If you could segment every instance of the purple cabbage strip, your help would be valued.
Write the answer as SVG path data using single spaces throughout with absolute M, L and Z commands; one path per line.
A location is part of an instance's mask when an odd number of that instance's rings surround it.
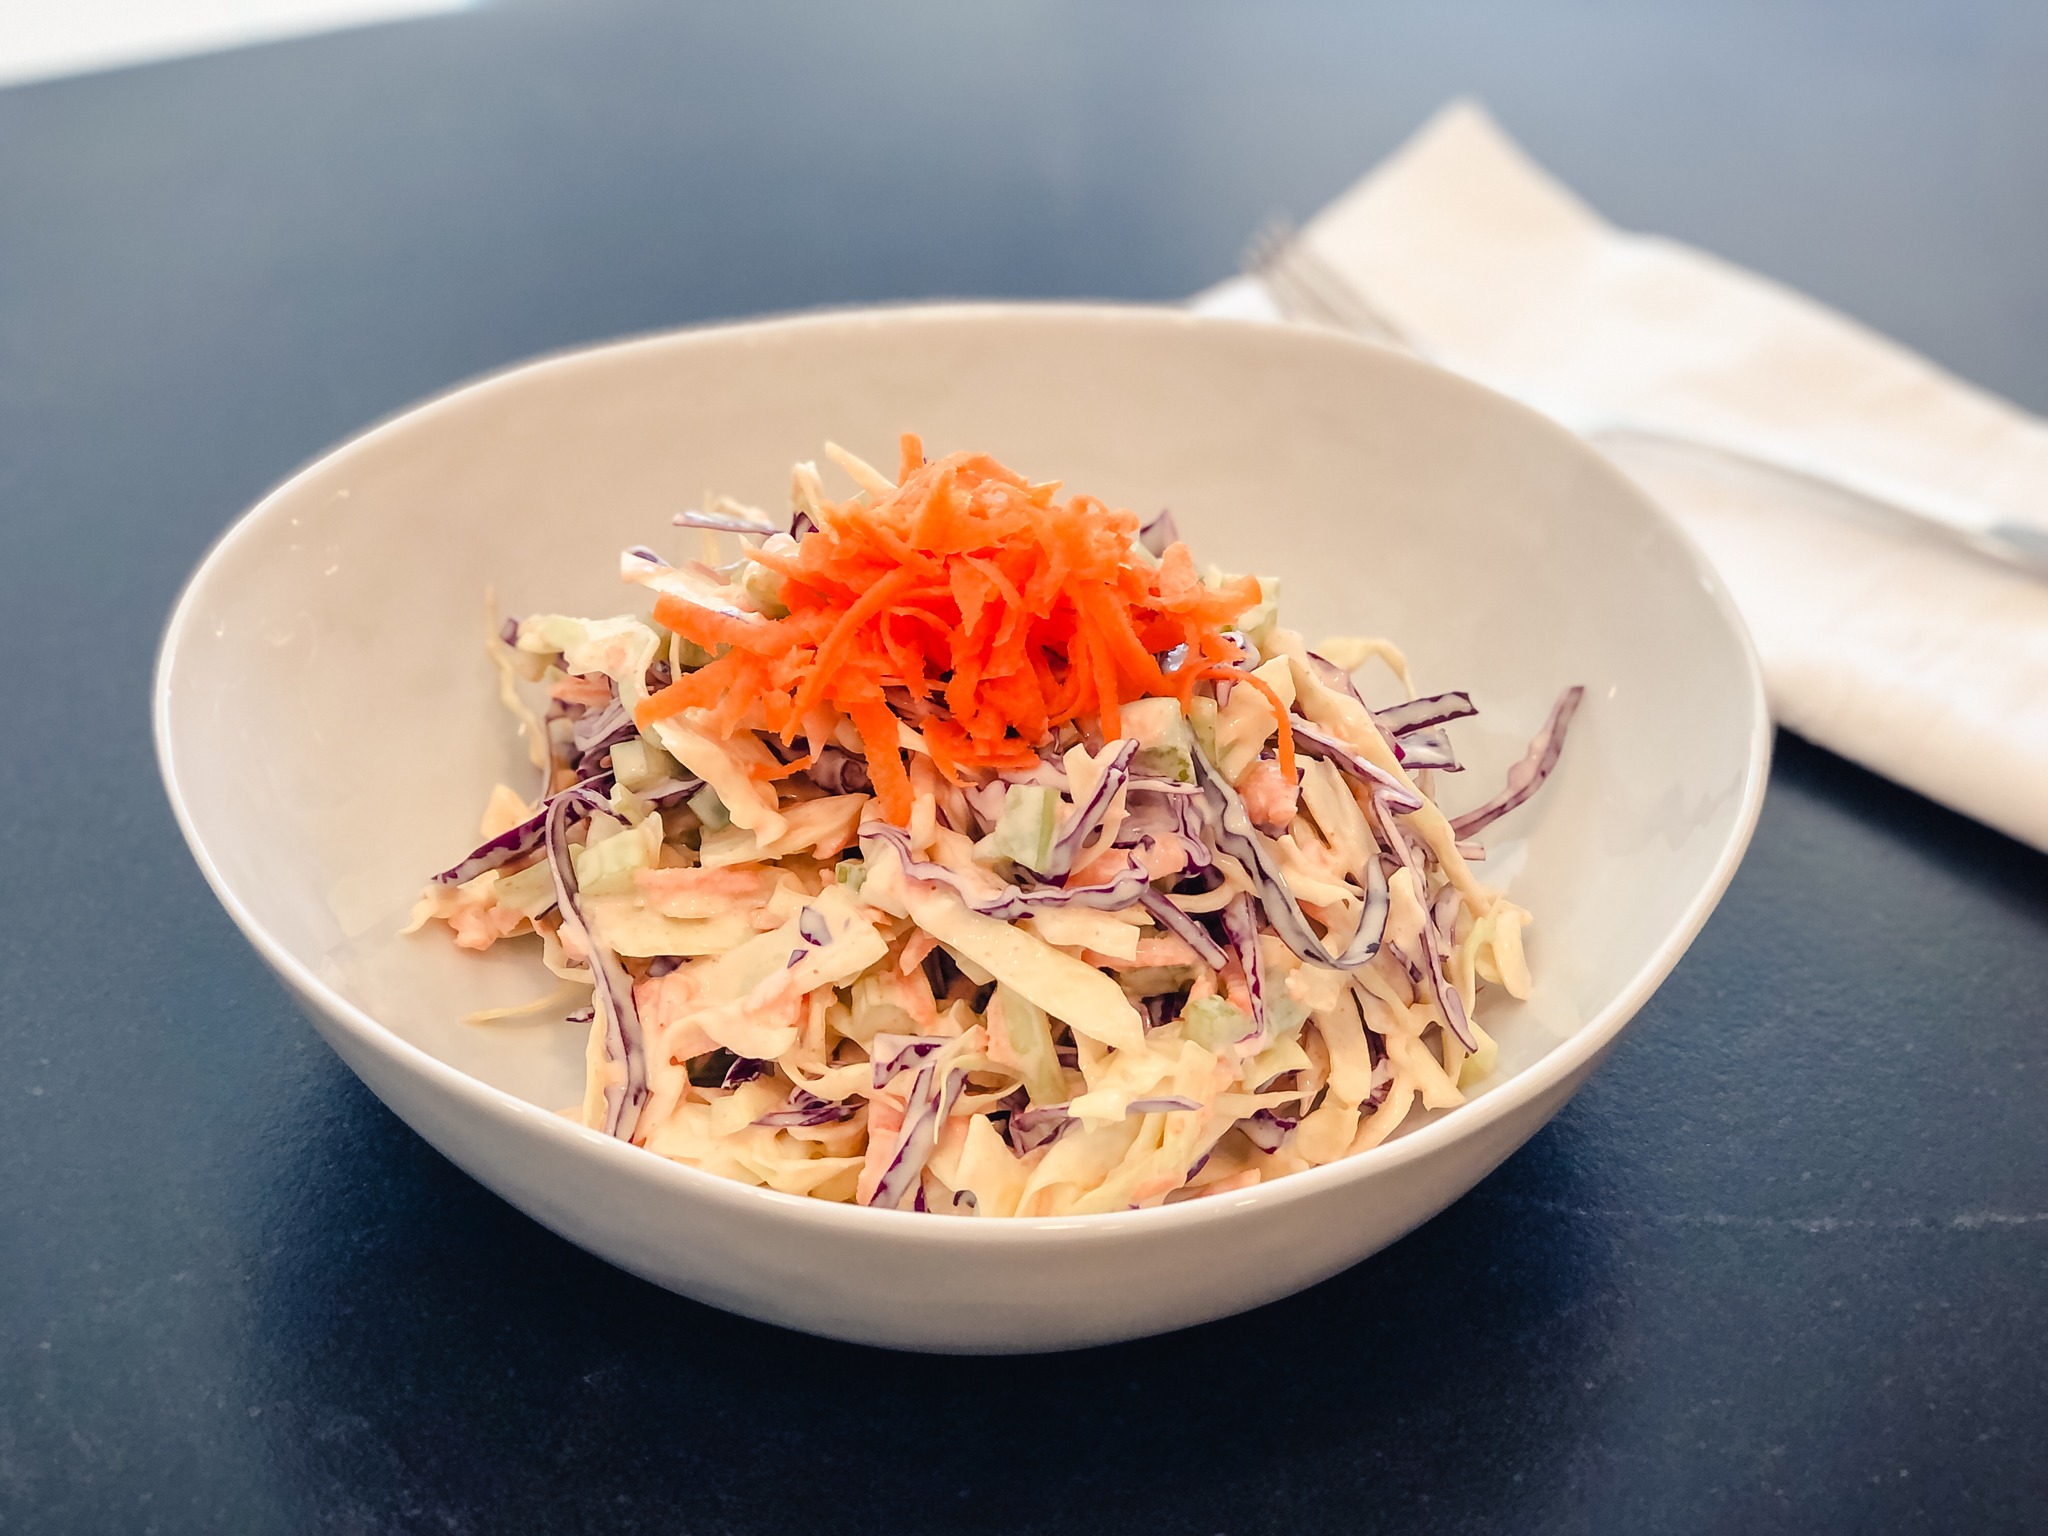
M 1350 673 L 1333 662 L 1312 651 L 1307 653 L 1311 668 L 1325 685 L 1335 690 L 1346 694 L 1360 703 L 1364 702 Z
M 1378 1109 L 1388 1098 L 1395 1076 L 1394 1069 L 1390 1060 L 1382 1055 L 1374 1064 L 1367 1098 L 1360 1106 L 1361 1112 L 1370 1112 Z M 1368 1039 L 1373 1038 L 1368 1031 Z
M 1139 749 L 1135 738 L 1126 737 L 1120 742 L 1085 801 L 1075 806 L 1071 820 L 1053 842 L 1043 874 L 1052 879 L 1064 878 L 1089 837 L 1099 828 L 1114 798 L 1127 781 L 1129 765 Z
M 1277 1151 L 1287 1135 L 1299 1123 L 1297 1118 L 1276 1114 L 1272 1109 L 1260 1109 L 1250 1116 L 1237 1122 L 1237 1128 L 1260 1150 L 1269 1153 Z
M 1495 799 L 1450 821 L 1454 837 L 1466 838 L 1524 803 L 1545 781 L 1557 763 L 1564 744 L 1567 728 L 1583 697 L 1583 686 L 1574 685 L 1561 693 L 1545 723 L 1531 743 L 1525 756 L 1508 770 L 1505 791 Z
M 1215 869 L 1213 854 L 1206 835 L 1205 798 L 1199 792 L 1196 798 L 1180 798 L 1177 803 L 1180 824 L 1176 829 L 1189 855 L 1189 861 L 1184 870 L 1184 874 L 1196 874 Z
M 1343 970 L 1355 970 L 1371 962 L 1382 941 L 1389 904 L 1385 876 L 1376 859 L 1367 861 L 1368 886 L 1357 929 L 1342 953 L 1333 955 L 1314 933 L 1293 894 L 1275 870 L 1239 796 L 1196 745 L 1193 753 L 1199 780 L 1204 784 L 1209 821 L 1218 850 L 1236 857 L 1254 881 L 1269 926 L 1303 960 Z
M 866 792 L 873 788 L 866 764 L 836 746 L 827 746 L 822 751 L 817 762 L 805 771 L 810 780 L 832 795 Z
M 587 1024 L 593 1021 L 595 1016 L 595 1010 L 594 1005 L 590 1005 L 569 1014 L 565 1018 L 564 1022 L 574 1024 Z
M 638 734 L 633 714 L 615 698 L 604 710 L 586 715 L 576 721 L 572 728 L 572 742 L 578 752 L 584 754 L 594 753 Z
M 797 511 L 793 516 L 790 531 L 791 536 L 800 542 L 806 536 L 817 531 L 818 526 L 814 519 L 805 511 Z
M 596 984 L 593 992 L 604 1027 L 604 1048 L 607 1059 L 621 1063 L 626 1083 L 606 1089 L 604 1134 L 630 1141 L 648 1094 L 644 1041 L 632 993 L 633 981 L 615 953 L 599 944 L 583 919 L 567 835 L 569 818 L 579 807 L 587 815 L 608 805 L 600 792 L 583 783 L 555 796 L 547 810 L 545 841 L 555 881 L 558 906 L 565 924 L 573 923 L 582 940 Z
M 1011 1114 L 1009 1124 L 1011 1145 L 1020 1156 L 1051 1143 L 1078 1124 L 1062 1104 L 1017 1110 Z
M 1428 993 L 1464 1049 L 1469 1053 L 1477 1051 L 1478 1045 L 1466 1015 L 1461 995 L 1444 974 L 1445 952 L 1433 921 L 1423 924 L 1420 935 L 1424 950 L 1421 979 Z
M 1461 771 L 1462 766 L 1457 759 L 1446 732 L 1436 727 L 1416 728 L 1395 740 L 1394 749 L 1404 768 L 1412 772 L 1433 769 L 1451 772 Z
M 775 1069 L 772 1061 L 754 1058 L 737 1057 L 722 1079 L 721 1087 L 730 1090 L 768 1074 Z
M 1371 762 L 1341 740 L 1297 715 L 1289 718 L 1297 750 L 1307 755 L 1321 758 L 1377 793 L 1384 792 L 1406 812 L 1422 809 L 1423 800 L 1403 786 L 1395 776 Z
M 545 799 L 541 807 L 528 819 L 479 845 L 454 866 L 434 876 L 431 883 L 444 885 L 461 884 L 535 850 L 543 844 L 549 810 L 556 800 L 588 787 L 608 787 L 611 781 L 609 773 L 600 773 Z
M 1198 1110 L 1202 1107 L 1197 1101 L 1178 1096 L 1162 1096 L 1131 1100 L 1126 1107 L 1127 1113 L 1181 1112 Z
M 1420 874 L 1422 870 L 1420 858 L 1407 838 L 1395 821 L 1395 814 L 1402 808 L 1391 796 L 1383 793 L 1375 793 L 1371 798 L 1378 815 L 1380 826 L 1390 850 L 1401 864 L 1414 869 Z
M 1251 1005 L 1252 1030 L 1244 1038 L 1263 1036 L 1268 1028 L 1263 966 L 1259 948 L 1259 929 L 1257 908 L 1251 895 L 1240 890 L 1223 909 L 1220 918 L 1227 942 L 1237 959 L 1245 979 Z
M 830 930 L 823 914 L 817 908 L 807 905 L 801 909 L 798 919 L 799 934 L 812 946 L 824 947 L 832 942 Z
M 1133 793 L 1126 817 L 1120 825 L 1115 840 L 1115 846 L 1127 848 L 1140 846 L 1147 841 L 1168 833 L 1179 834 L 1181 819 L 1177 809 L 1165 796 L 1143 796 Z
M 530 818 L 481 844 L 454 866 L 433 877 L 432 883 L 444 885 L 461 884 L 526 854 L 540 846 L 544 838 L 550 800 Z
M 1203 962 L 1213 969 L 1221 970 L 1228 957 L 1207 930 L 1193 915 L 1183 911 L 1166 896 L 1154 890 L 1148 885 L 1139 898 L 1140 902 L 1160 926 L 1186 942 Z
M 507 618 L 501 627 L 499 636 L 502 644 L 510 648 L 516 648 L 520 630 L 520 622 L 515 618 Z
M 772 522 L 759 521 L 730 514 L 708 512 L 690 509 L 675 514 L 672 521 L 675 526 L 745 534 L 769 535 L 780 531 Z
M 658 956 L 650 959 L 647 968 L 647 976 L 651 979 L 657 979 L 672 973 L 681 967 L 684 962 L 679 956 Z
M 784 1108 L 758 1118 L 752 1123 L 757 1126 L 781 1127 L 811 1127 L 844 1122 L 853 1118 L 859 1112 L 857 1107 L 822 1099 L 799 1087 L 794 1087 Z
M 1433 696 L 1419 698 L 1375 712 L 1375 719 L 1382 729 L 1395 736 L 1478 714 L 1468 695 L 1460 690 Z
M 940 1075 L 934 1062 L 920 1066 L 910 1092 L 906 1115 L 897 1147 L 868 1202 L 871 1207 L 900 1208 L 913 1192 L 922 1199 L 922 1173 L 936 1144 L 939 1131 L 968 1076 L 960 1069 L 949 1069 Z
M 919 1065 L 946 1045 L 952 1036 L 908 1036 L 883 1033 L 875 1036 L 870 1045 L 873 1087 L 880 1090 L 902 1072 Z
M 1460 894 L 1454 886 L 1446 884 L 1439 893 L 1431 908 L 1430 921 L 1435 926 L 1448 949 L 1452 943 L 1457 913 L 1462 902 Z
M 950 868 L 915 857 L 907 830 L 886 822 L 872 822 L 861 827 L 861 839 L 884 841 L 896 851 L 907 876 L 930 883 L 943 884 L 956 893 L 972 911 L 1013 922 L 1043 910 L 1076 907 L 1117 912 L 1140 902 L 1148 886 L 1142 871 L 1131 866 L 1107 884 L 1075 887 L 1050 886 L 1025 890 L 1007 885 L 1000 896 L 982 896 Z
M 1170 511 L 1163 509 L 1138 529 L 1138 539 L 1142 547 L 1156 558 L 1162 557 L 1166 549 L 1179 540 L 1177 525 Z

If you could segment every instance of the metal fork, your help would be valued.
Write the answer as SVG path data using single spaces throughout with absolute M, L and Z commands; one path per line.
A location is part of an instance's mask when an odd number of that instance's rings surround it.
M 1543 400 L 1538 407 L 1595 445 L 1642 444 L 1705 455 L 1804 486 L 1847 497 L 1873 513 L 2038 577 L 2048 576 L 2048 529 L 2007 521 L 1986 525 L 1963 509 L 1917 503 L 1844 482 L 1836 475 L 1794 464 L 1747 446 L 1571 409 L 1554 400 Z M 1260 280 L 1284 318 L 1359 336 L 1441 366 L 1451 366 L 1377 306 L 1342 273 L 1306 245 L 1289 225 L 1269 224 L 1253 241 L 1244 265 L 1245 274 Z

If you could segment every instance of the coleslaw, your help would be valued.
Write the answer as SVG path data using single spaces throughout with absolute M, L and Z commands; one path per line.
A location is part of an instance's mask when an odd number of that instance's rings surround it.
M 703 533 L 704 558 L 671 561 L 643 546 L 623 552 L 620 571 L 653 612 L 593 619 L 538 613 L 491 627 L 487 645 L 539 776 L 533 791 L 494 789 L 476 848 L 426 885 L 408 932 L 437 921 L 467 950 L 530 934 L 550 972 L 589 997 L 581 1124 L 661 1156 L 793 1195 L 971 1216 L 1054 1216 L 1141 1208 L 1238 1189 L 1374 1147 L 1416 1112 L 1453 1108 L 1494 1063 L 1496 1046 L 1476 1014 L 1484 986 L 1527 997 L 1526 911 L 1477 877 L 1478 833 L 1529 799 L 1554 769 L 1582 690 L 1566 689 L 1500 793 L 1458 816 L 1438 808 L 1436 777 L 1461 771 L 1447 727 L 1477 712 L 1466 693 L 1417 694 L 1404 655 L 1384 639 L 1304 640 L 1279 624 L 1275 581 L 1199 570 L 1166 512 L 1146 521 L 968 452 L 932 459 L 906 434 L 896 478 L 827 443 L 857 492 L 833 501 L 813 464 L 794 467 L 790 526 L 724 497 L 674 520 Z M 1374 662 L 1399 681 L 1402 702 L 1370 709 L 1351 675 Z

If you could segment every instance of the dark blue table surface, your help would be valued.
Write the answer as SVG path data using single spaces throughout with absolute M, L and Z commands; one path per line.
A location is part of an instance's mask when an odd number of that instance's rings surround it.
M 1816 293 L 2038 411 L 2048 399 L 2048 7 L 1978 3 L 1609 7 L 1464 0 L 1444 5 L 518 6 L 0 92 L 0 856 L 0 1528 L 12 1531 L 879 1531 L 1269 1533 L 1386 1531 L 2020 1531 L 2048 1524 L 2048 859 L 1785 737 L 1754 848 L 1717 916 L 1581 1097 L 1471 1197 L 1390 1251 L 1291 1301 L 1185 1334 L 1073 1356 L 996 1362 L 885 1355 L 737 1321 L 625 1277 L 531 1224 L 454 1170 L 377 1104 L 316 1038 L 207 894 L 161 800 L 147 735 L 146 682 L 156 636 L 181 578 L 233 514 L 327 442 L 457 378 L 547 347 L 740 312 L 934 294 L 1176 297 L 1224 274 L 1263 219 L 1312 212 L 1447 96 L 1470 90 L 1610 216 L 1697 242 Z

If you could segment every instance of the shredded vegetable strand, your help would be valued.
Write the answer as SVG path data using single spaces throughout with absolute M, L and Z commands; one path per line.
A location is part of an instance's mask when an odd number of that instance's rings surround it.
M 921 437 L 902 434 L 896 478 L 829 444 L 857 494 L 835 503 L 810 465 L 797 466 L 788 534 L 718 498 L 679 522 L 758 537 L 732 565 L 672 564 L 636 545 L 620 569 L 652 594 L 652 620 L 529 615 L 492 640 L 507 705 L 523 711 L 550 770 L 538 804 L 503 786 L 493 792 L 480 845 L 428 882 L 412 926 L 438 921 L 469 950 L 532 934 L 567 994 L 477 1018 L 591 1002 L 564 1020 L 588 1031 L 585 1125 L 712 1174 L 809 1197 L 975 1217 L 1091 1214 L 1230 1191 L 1375 1147 L 1420 1114 L 1453 1109 L 1495 1060 L 1481 994 L 1529 995 L 1528 913 L 1473 877 L 1474 835 L 1517 813 L 1556 772 L 1581 690 L 1566 689 L 1498 794 L 1457 817 L 1437 809 L 1422 768 L 1455 766 L 1446 730 L 1477 710 L 1465 692 L 1418 695 L 1387 641 L 1332 638 L 1313 651 L 1273 618 L 1274 583 L 1201 572 L 1166 513 L 1147 522 L 968 452 L 928 460 Z M 1343 666 L 1392 655 L 1406 696 L 1374 714 Z M 519 682 L 546 689 L 544 720 L 517 694 Z

